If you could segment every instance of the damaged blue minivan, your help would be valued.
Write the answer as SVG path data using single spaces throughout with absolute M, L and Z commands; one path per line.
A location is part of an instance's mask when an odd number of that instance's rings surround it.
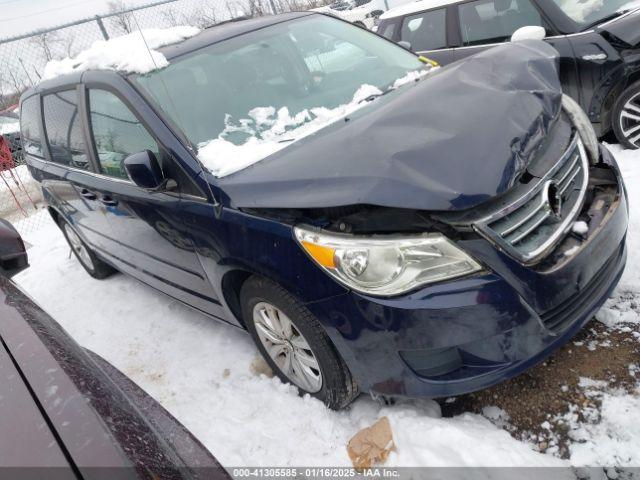
M 83 267 L 95 278 L 104 278 L 118 269 L 206 314 L 248 331 L 271 368 L 281 379 L 337 409 L 347 405 L 361 392 L 387 396 L 449 397 L 484 388 L 523 372 L 569 341 L 593 316 L 616 286 L 626 263 L 627 200 L 621 174 L 610 152 L 598 143 L 589 120 L 573 100 L 562 93 L 557 71 L 557 52 L 546 43 L 533 41 L 505 44 L 441 69 L 383 38 L 335 18 L 315 13 L 294 13 L 217 25 L 181 42 L 158 49 L 166 64 L 145 74 L 108 70 L 76 71 L 41 83 L 21 96 L 22 139 L 30 171 L 41 184 L 48 207 Z

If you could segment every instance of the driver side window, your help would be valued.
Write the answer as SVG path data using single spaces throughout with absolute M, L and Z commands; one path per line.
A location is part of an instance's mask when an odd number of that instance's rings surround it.
M 146 150 L 153 152 L 160 161 L 159 148 L 157 143 L 142 124 L 125 104 L 114 94 L 105 90 L 91 89 L 89 93 L 90 116 L 91 128 L 101 172 L 106 175 L 119 178 L 128 179 L 124 164 L 124 160 L 130 155 Z

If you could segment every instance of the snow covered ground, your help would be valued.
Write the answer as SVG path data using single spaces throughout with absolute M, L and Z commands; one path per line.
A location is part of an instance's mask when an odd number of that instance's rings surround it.
M 199 438 L 225 466 L 343 466 L 350 465 L 345 446 L 354 433 L 385 415 L 389 417 L 397 449 L 388 459 L 387 466 L 507 466 L 640 465 L 640 391 L 634 394 L 599 390 L 602 400 L 600 420 L 593 424 L 581 424 L 577 418 L 567 418 L 581 442 L 572 445 L 570 460 L 562 460 L 550 454 L 539 453 L 529 444 L 517 441 L 501 428 L 496 409 L 485 408 L 485 416 L 468 413 L 444 419 L 436 401 L 408 401 L 385 407 L 363 395 L 345 412 L 331 412 L 315 399 L 298 397 L 294 389 L 275 379 L 253 373 L 252 364 L 258 354 L 249 337 L 241 331 L 212 321 L 124 275 L 116 275 L 104 281 L 92 280 L 70 254 L 62 235 L 51 221 L 36 232 L 29 232 L 24 239 L 33 245 L 29 251 L 31 267 L 15 280 L 83 345 L 101 355 L 130 377 L 155 398 Z M 627 328 L 624 323 L 640 322 L 635 302 L 640 302 L 640 153 L 623 151 L 613 146 L 621 164 L 631 197 L 630 254 L 628 268 L 617 292 L 597 318 L 613 329 Z M 557 469 L 544 474 L 573 479 L 570 469 Z M 539 478 L 536 470 L 518 470 L 518 478 Z M 492 477 L 512 478 L 513 471 L 492 471 Z M 584 388 L 592 388 L 586 378 Z

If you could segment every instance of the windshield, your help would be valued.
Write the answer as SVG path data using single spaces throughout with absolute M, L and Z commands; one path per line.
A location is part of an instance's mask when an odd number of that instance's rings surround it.
M 555 3 L 574 21 L 578 24 L 581 29 L 590 27 L 633 9 L 640 8 L 640 0 L 554 0 Z
M 284 147 L 293 140 L 312 133 L 399 85 L 398 79 L 416 80 L 426 71 L 425 66 L 416 56 L 370 32 L 326 16 L 314 15 L 260 29 L 210 46 L 175 60 L 166 68 L 135 78 L 184 132 L 188 139 L 198 147 L 200 160 L 216 174 L 223 175 L 244 167 Z

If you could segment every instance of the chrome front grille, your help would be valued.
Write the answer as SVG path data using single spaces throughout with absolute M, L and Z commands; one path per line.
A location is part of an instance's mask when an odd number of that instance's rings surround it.
M 545 176 L 537 181 L 525 195 L 518 194 L 518 198 L 509 198 L 508 194 L 502 201 L 500 210 L 491 213 L 473 224 L 477 231 L 495 243 L 506 252 L 523 263 L 528 264 L 535 262 L 547 254 L 570 230 L 583 205 L 588 183 L 588 161 L 586 151 L 577 134 L 563 156 Z

